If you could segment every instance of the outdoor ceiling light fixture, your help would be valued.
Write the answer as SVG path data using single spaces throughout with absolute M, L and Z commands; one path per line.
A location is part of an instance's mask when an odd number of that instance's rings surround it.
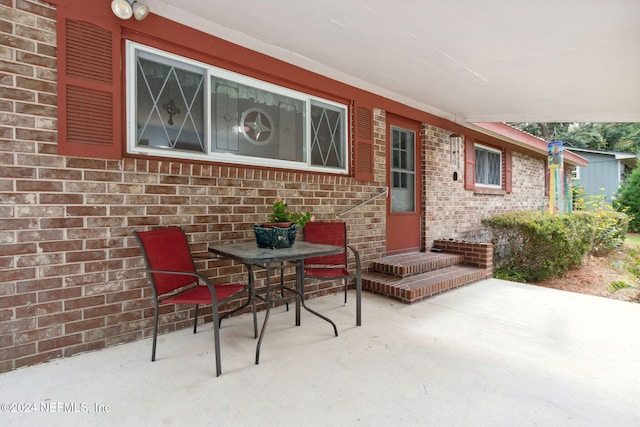
M 126 20 L 132 17 L 139 21 L 144 20 L 148 16 L 149 12 L 149 7 L 140 3 L 135 0 L 113 0 L 111 4 L 111 8 L 113 12 L 117 17 L 121 19 Z

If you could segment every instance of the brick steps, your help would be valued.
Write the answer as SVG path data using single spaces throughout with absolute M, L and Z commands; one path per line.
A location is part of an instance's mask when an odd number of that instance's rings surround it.
M 486 268 L 464 265 L 464 257 L 460 254 L 425 252 L 421 252 L 382 258 L 372 263 L 373 272 L 363 273 L 362 280 L 363 289 L 375 293 L 381 294 L 409 304 L 423 300 L 429 297 L 488 277 L 488 272 Z
M 412 253 L 393 256 L 382 258 L 372 263 L 372 267 L 373 271 L 392 275 L 398 277 L 406 277 L 431 271 L 463 263 L 465 256 L 458 254 L 427 252 Z

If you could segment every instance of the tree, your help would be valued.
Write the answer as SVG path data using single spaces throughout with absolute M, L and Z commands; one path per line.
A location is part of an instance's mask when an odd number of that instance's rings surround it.
M 626 152 L 640 155 L 640 123 L 511 123 L 512 126 L 541 138 L 548 142 L 555 140 L 562 140 L 566 146 L 598 150 Z
M 640 231 L 640 168 L 636 168 L 632 172 L 620 187 L 613 202 L 613 205 L 616 210 L 623 211 L 628 214 L 630 218 L 629 227 L 629 231 L 637 232 Z
M 548 142 L 561 139 L 562 136 L 566 135 L 570 123 L 551 123 L 541 122 L 539 123 L 511 123 L 511 125 L 521 130 L 543 139 Z
M 640 152 L 640 123 L 603 123 L 601 132 L 605 140 L 610 142 L 613 151 L 618 151 L 639 154 Z

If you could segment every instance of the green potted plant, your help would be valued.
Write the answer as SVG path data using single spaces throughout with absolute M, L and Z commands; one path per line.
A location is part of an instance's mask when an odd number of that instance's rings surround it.
M 299 229 L 303 228 L 307 222 L 314 221 L 315 217 L 308 212 L 304 213 L 292 212 L 288 211 L 288 205 L 283 198 L 279 196 L 273 204 L 273 212 L 268 216 L 269 224 L 275 224 L 271 226 L 287 227 L 295 223 Z
M 277 249 L 290 247 L 294 244 L 298 229 L 302 229 L 308 222 L 315 220 L 315 217 L 309 212 L 302 213 L 298 212 L 290 212 L 288 205 L 283 198 L 279 196 L 273 204 L 273 212 L 268 215 L 268 222 L 261 224 L 255 224 L 253 228 L 256 236 L 256 241 L 259 247 Z

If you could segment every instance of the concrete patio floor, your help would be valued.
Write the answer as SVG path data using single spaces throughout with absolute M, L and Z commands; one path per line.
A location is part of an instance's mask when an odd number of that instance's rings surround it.
M 363 297 L 363 327 L 355 327 L 354 293 L 350 293 L 348 306 L 342 305 L 342 294 L 310 300 L 309 305 L 335 320 L 341 336 L 334 337 L 330 325 L 304 311 L 300 328 L 294 326 L 294 311 L 273 310 L 262 347 L 260 365 L 254 365 L 255 341 L 252 337 L 250 316 L 245 315 L 225 321 L 221 330 L 223 375 L 216 379 L 211 324 L 204 325 L 195 337 L 188 329 L 159 337 L 157 361 L 151 364 L 149 339 L 10 372 L 0 375 L 1 424 L 5 426 L 186 426 L 562 426 L 640 426 L 640 305 L 631 303 L 491 279 L 460 288 L 410 306 L 367 293 Z

